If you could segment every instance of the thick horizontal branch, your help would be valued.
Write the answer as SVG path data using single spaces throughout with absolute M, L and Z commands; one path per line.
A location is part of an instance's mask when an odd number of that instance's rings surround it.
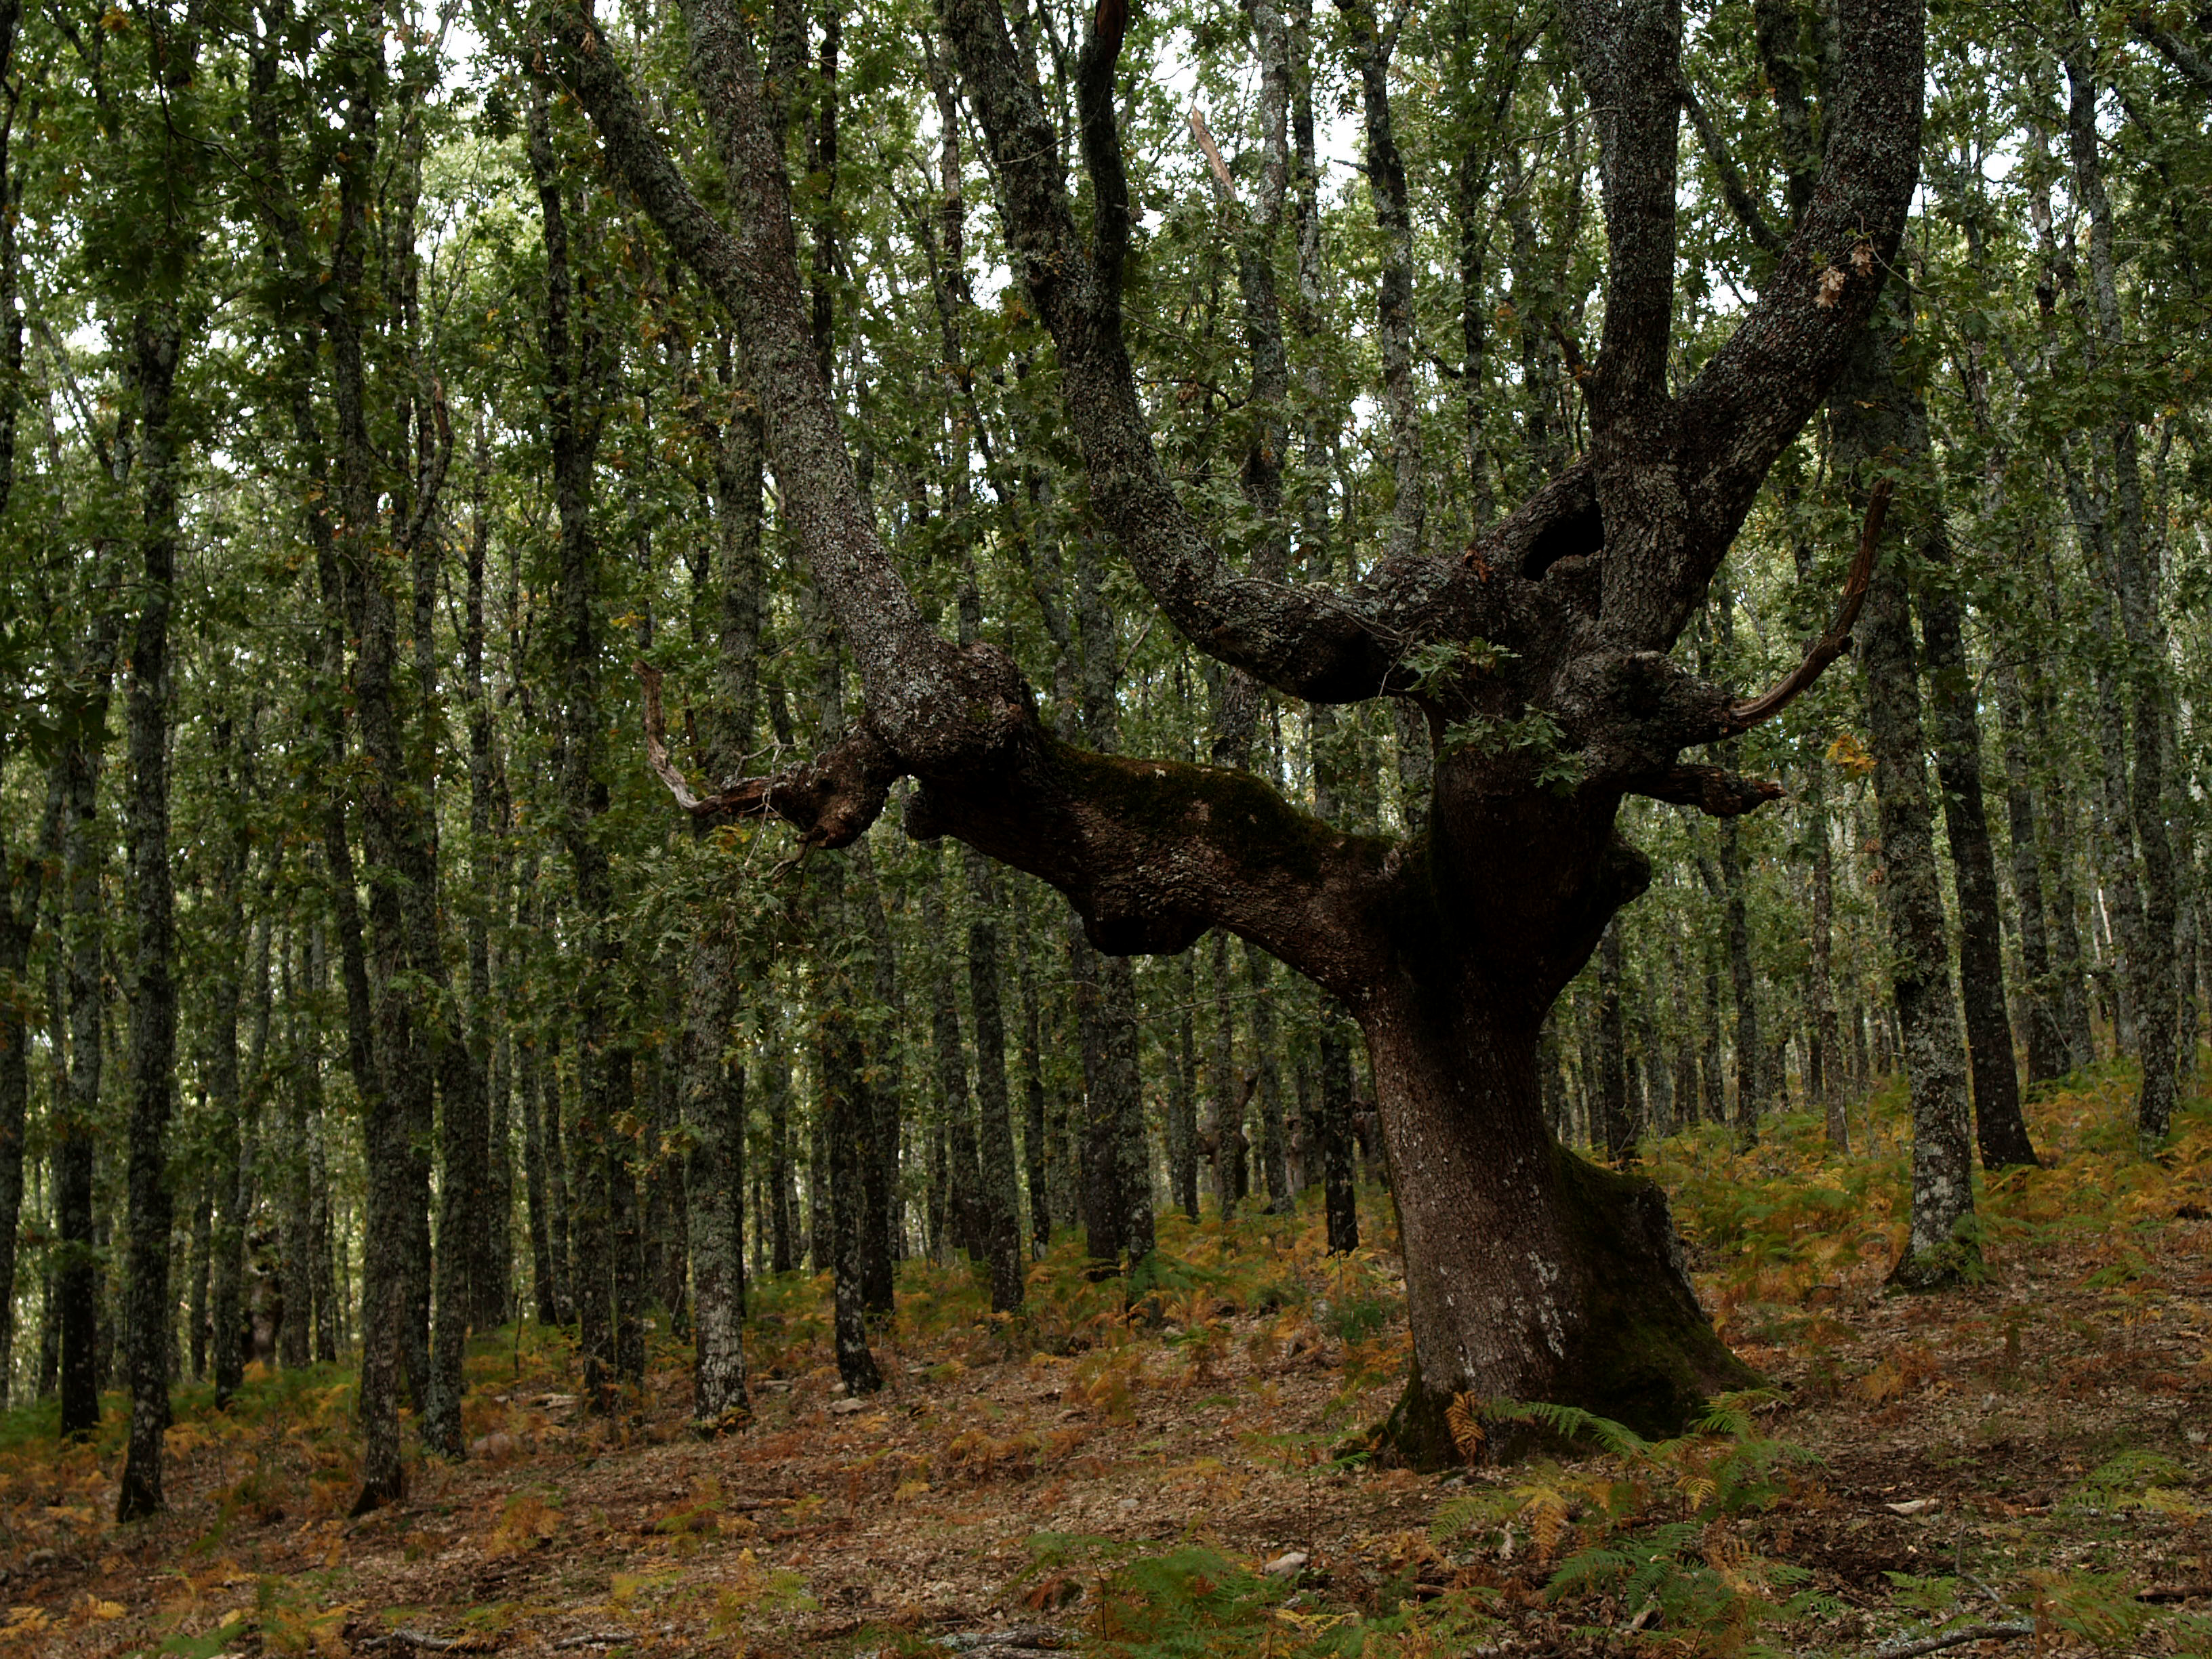
M 904 829 L 917 840 L 950 835 L 1060 890 L 1083 918 L 1091 942 L 1109 954 L 1177 953 L 1217 925 L 1245 936 L 1340 994 L 1351 995 L 1379 969 L 1381 896 L 1395 878 L 1395 848 L 1381 839 L 1346 836 L 1292 806 L 1249 772 L 1091 753 L 1055 739 L 1039 723 L 1026 693 L 974 713 L 964 746 L 944 742 L 917 765 L 897 752 L 866 720 L 841 736 L 814 760 L 770 776 L 736 780 L 706 795 L 694 790 L 669 756 L 659 672 L 641 665 L 647 762 L 685 812 L 703 823 L 773 816 L 789 821 L 809 847 L 848 846 L 878 818 L 898 776 L 912 775 L 921 786 L 908 803 Z M 993 647 L 977 646 L 969 653 L 1006 664 Z

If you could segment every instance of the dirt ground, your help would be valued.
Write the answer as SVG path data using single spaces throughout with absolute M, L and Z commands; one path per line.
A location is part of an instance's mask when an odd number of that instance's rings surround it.
M 2212 1237 L 2199 1164 L 2153 1186 L 2147 1206 L 2092 1226 L 2025 1220 L 1991 1248 L 1986 1283 L 1920 1297 L 1881 1293 L 1883 1214 L 1850 1211 L 1828 1232 L 1870 1228 L 1857 1259 L 1825 1262 L 1818 1239 L 1759 1273 L 1691 1231 L 1708 1304 L 1771 1391 L 1749 1405 L 1758 1435 L 1803 1453 L 1778 1498 L 1704 1522 L 1703 1561 L 1783 1563 L 1815 1602 L 1794 1623 L 1666 1628 L 1622 1583 L 1545 1594 L 1595 1510 L 1586 1486 L 1545 1537 L 1543 1492 L 1585 1478 L 1603 1459 L 1429 1475 L 1340 1461 L 1346 1438 L 1386 1412 L 1405 1350 L 1387 1249 L 1334 1265 L 1320 1258 L 1314 1219 L 1169 1230 L 1163 1243 L 1215 1265 L 1134 1328 L 1081 1300 L 1053 1329 L 1009 1332 L 972 1316 L 972 1288 L 949 1269 L 910 1271 L 896 1333 L 878 1341 L 887 1392 L 847 1401 L 825 1360 L 817 1285 L 796 1282 L 762 1298 L 752 1425 L 717 1441 L 690 1435 L 682 1349 L 663 1333 L 641 1406 L 619 1424 L 583 1416 L 562 1341 L 510 1334 L 471 1356 L 471 1459 L 416 1464 L 404 1504 L 350 1520 L 349 1376 L 260 1377 L 227 1417 L 187 1390 L 171 1439 L 168 1514 L 130 1529 L 112 1524 L 120 1417 L 93 1447 L 59 1451 L 20 1413 L 0 1445 L 1 1651 L 63 1655 L 422 1652 L 842 1654 L 1013 1632 L 1000 1650 L 1080 1645 L 1137 1652 L 1103 1610 L 1122 1563 L 1200 1545 L 1285 1590 L 1265 1632 L 1230 1626 L 1182 1651 L 1291 1652 L 1297 1641 L 1368 1630 L 1367 1653 L 1875 1652 L 1882 1644 L 1990 1624 L 2029 1629 L 1951 1652 L 2202 1652 L 2212 1589 Z M 1484 1526 L 1433 1530 L 1440 1508 L 1470 1496 L 1498 1498 Z M 1425 1625 L 1422 1613 L 1480 1604 L 1474 1623 Z

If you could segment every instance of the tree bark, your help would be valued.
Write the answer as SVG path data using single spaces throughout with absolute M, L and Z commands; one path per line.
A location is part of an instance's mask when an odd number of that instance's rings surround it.
M 2127 396 L 2102 437 L 2111 468 L 2111 497 L 2083 526 L 2089 549 L 2102 558 L 2099 574 L 2112 591 L 2128 653 L 2129 718 L 2126 803 L 2142 863 L 2142 925 L 2130 965 L 2135 994 L 2142 1077 L 2137 1110 L 2138 1142 L 2147 1155 L 2162 1144 L 2170 1132 L 2178 1091 L 2179 1032 L 2174 952 L 2179 910 L 2179 884 L 2167 818 L 2165 747 L 2169 720 L 2166 631 L 2160 611 L 2148 539 L 2134 398 Z M 2075 193 L 2089 218 L 2088 258 L 2093 319 L 2090 366 L 2115 370 L 2129 348 L 2120 312 L 2112 208 L 2103 179 L 2097 111 L 2100 86 L 2087 56 L 2087 42 L 2078 20 L 2063 40 L 2063 58 L 2069 90 L 2067 129 Z
M 1271 984 L 1273 962 L 1266 954 L 1247 940 L 1244 954 L 1251 999 L 1249 1012 L 1255 1084 L 1261 1127 L 1261 1156 L 1271 1212 L 1285 1215 L 1295 1209 L 1296 1194 L 1291 1187 L 1288 1163 L 1289 1151 L 1278 1048 L 1276 1013 Z
M 1627 1169 L 1637 1161 L 1638 1125 L 1630 1101 L 1626 1027 L 1623 1012 L 1623 949 L 1619 922 L 1608 927 L 1599 949 L 1597 1044 L 1598 1071 L 1594 1083 L 1595 1132 L 1607 1163 L 1615 1168 Z
M 1928 803 L 1918 678 L 1905 575 L 1893 559 L 1876 570 L 1862 619 L 1860 653 L 1879 811 L 1882 869 L 1881 896 L 1890 943 L 1893 981 L 1911 1098 L 1913 1132 L 1911 1237 L 1890 1279 L 1907 1290 L 1929 1290 L 1954 1283 L 1978 1265 L 1972 1184 L 1966 1069 Z M 1889 301 L 1839 386 L 1833 405 L 1838 467 L 1854 471 L 1881 456 L 1923 453 L 1910 440 L 1917 407 L 1896 371 L 1894 356 L 1905 329 L 1901 305 Z M 1920 537 L 1942 534 L 1941 525 L 1923 520 L 1916 527 Z
M 1922 543 L 1923 563 L 1916 574 L 1914 598 L 1921 624 L 1928 701 L 1936 729 L 1936 764 L 1959 908 L 1959 977 L 1969 1054 L 1978 1143 L 1984 1168 L 1997 1170 L 2038 1162 L 2021 1108 L 2004 977 L 2000 902 L 1983 793 L 1980 731 L 1976 690 L 1966 659 L 1961 603 L 1951 586 L 1950 541 L 1939 525 Z M 1927 442 L 1924 414 L 1912 422 L 1923 445 Z M 1915 458 L 1932 462 L 1932 449 Z
M 1167 1129 L 1170 1201 L 1182 1207 L 1188 1220 L 1199 1220 L 1196 1097 L 1197 1061 L 1194 1018 L 1197 993 L 1195 951 L 1185 953 L 1179 978 Z
M 1413 1376 L 1391 1425 L 1397 1445 L 1435 1462 L 1456 1461 L 1443 1416 L 1455 1393 L 1523 1401 L 1571 1399 L 1644 1433 L 1667 1431 L 1707 1390 L 1744 1383 L 1750 1373 L 1713 1334 L 1692 1291 L 1663 1195 L 1649 1181 L 1600 1170 L 1557 1144 L 1541 1121 L 1538 1029 L 1432 993 L 1382 993 L 1362 1009 L 1404 1239 L 1414 1349 Z M 1512 1237 L 1514 1249 L 1494 1249 L 1485 1241 Z M 1533 1326 L 1546 1340 L 1531 1345 L 1520 1334 Z
M 949 974 L 932 975 L 932 1036 L 938 1074 L 939 1127 L 945 1140 L 945 1225 L 952 1246 L 980 1258 L 983 1254 L 980 1207 L 981 1179 L 968 1068 L 954 981 Z M 949 922 L 944 901 L 946 884 L 940 861 L 935 860 L 922 884 L 922 918 L 925 934 L 933 939 L 946 939 Z
M 2007 811 L 2011 856 L 2010 867 L 2021 945 L 2027 1010 L 2027 1082 L 2030 1086 L 2059 1078 L 2074 1068 L 2057 1010 L 2061 994 L 2054 975 L 2046 918 L 2033 768 L 2027 748 L 2025 698 L 2017 666 L 2001 655 L 1994 676 L 1998 696 L 2007 781 Z
M 4 1007 L 0 1007 L 0 1410 L 8 1406 L 14 1356 L 16 1254 L 23 1200 L 25 1140 L 29 1097 L 27 1050 L 29 988 L 26 981 L 31 946 L 39 923 L 46 872 L 60 854 L 66 763 L 52 768 L 40 837 L 28 856 L 17 854 L 0 835 L 0 988 L 4 988 Z M 4 506 L 4 487 L 0 485 L 0 506 Z
M 1349 1252 L 1359 1247 L 1354 1163 L 1352 1063 L 1344 1015 L 1335 1000 L 1323 996 L 1320 1028 L 1317 1127 L 1322 1164 L 1327 1238 L 1331 1252 Z
M 212 1127 L 210 1175 L 215 1202 L 210 1259 L 212 1267 L 211 1324 L 215 1402 L 224 1410 L 241 1384 L 246 1358 L 244 1283 L 248 1184 L 238 1048 L 238 1016 L 245 966 L 246 923 L 243 906 L 248 837 L 230 761 L 235 739 L 230 717 L 219 714 L 213 732 L 217 788 L 233 813 L 216 866 L 212 900 L 216 916 L 215 971 L 210 975 L 206 1075 Z
M 1826 768 L 1818 758 L 1808 763 L 1807 798 L 1809 821 L 1806 831 L 1813 844 L 1810 957 L 1808 994 L 1809 1032 L 1808 1090 L 1823 1111 L 1827 1144 L 1837 1154 L 1848 1154 L 1850 1145 L 1845 1083 L 1841 1073 L 1843 1055 L 1836 1009 L 1833 969 L 1833 839 L 1826 799 Z
M 1013 885 L 1012 911 L 1018 945 L 1017 957 L 1022 1023 L 1022 1061 L 1024 1108 L 1024 1171 L 1029 1189 L 1031 1255 L 1041 1260 L 1049 1249 L 1055 1212 L 1051 1193 L 1053 1175 L 1047 1116 L 1047 1095 L 1042 1073 L 1042 1016 L 1024 884 L 1018 880 Z
M 558 813 L 560 830 L 574 870 L 584 961 L 576 991 L 578 1110 L 574 1126 L 579 1189 L 574 1220 L 574 1298 L 586 1399 L 593 1411 L 610 1411 L 625 1356 L 619 1327 L 637 1316 L 635 1307 L 617 1304 L 617 1281 L 628 1277 L 626 1206 L 617 1207 L 629 1182 L 616 1127 L 626 1102 L 629 1054 L 614 1020 L 619 945 L 609 859 L 598 823 L 607 800 L 601 775 L 604 722 L 599 714 L 597 552 L 591 520 L 592 478 L 599 434 L 599 394 L 610 354 L 590 308 L 576 313 L 563 185 L 554 155 L 550 120 L 541 100 L 532 108 L 528 149 L 545 233 L 547 283 L 543 343 L 547 370 L 545 399 L 560 530 L 556 599 L 563 678 Z
M 981 1183 L 977 1221 L 981 1253 L 989 1266 L 993 1312 L 1012 1312 L 1023 1306 L 1025 1277 L 1020 1233 L 1017 1164 L 1007 1078 L 1000 992 L 1000 939 L 994 918 L 1001 908 L 999 887 L 988 860 L 972 848 L 962 848 L 971 903 L 968 944 L 968 963 L 975 1035 Z
M 129 983 L 130 1109 L 127 1148 L 127 1234 L 125 1300 L 131 1405 L 126 1460 L 118 1485 L 118 1520 L 140 1519 L 164 1508 L 161 1454 L 171 1412 L 167 1389 L 171 1199 L 167 1170 L 167 1133 L 173 1112 L 176 1030 L 173 897 L 169 856 L 169 753 L 172 686 L 168 639 L 179 530 L 180 465 L 173 425 L 174 388 L 184 345 L 177 320 L 150 313 L 133 319 L 128 344 L 131 378 L 138 404 L 138 470 L 143 480 L 142 599 L 131 643 L 127 702 L 129 889 L 135 933 Z

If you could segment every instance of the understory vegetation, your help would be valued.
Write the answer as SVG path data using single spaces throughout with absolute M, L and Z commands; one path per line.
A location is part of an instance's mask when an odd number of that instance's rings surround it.
M 702 1442 L 688 1424 L 683 1344 L 663 1323 L 635 1410 L 586 1415 L 570 1338 L 527 1323 L 482 1338 L 467 1356 L 467 1462 L 428 1464 L 409 1505 L 348 1519 L 358 1477 L 350 1370 L 252 1370 L 226 1413 L 200 1388 L 179 1391 L 171 1513 L 131 1528 L 112 1521 L 124 1397 L 113 1395 L 91 1443 L 58 1445 L 49 1405 L 0 1419 L 7 1650 L 93 1656 L 532 1651 L 901 1654 L 1064 1649 L 1116 1659 L 1204 1655 L 1423 1659 L 1448 1654 L 1856 1655 L 1978 1629 L 2024 1651 L 2189 1654 L 2212 1645 L 2212 1101 L 2188 1100 L 2160 1160 L 2134 1156 L 2133 1079 L 2110 1066 L 2073 1078 L 2028 1109 L 2049 1164 L 1985 1182 L 1978 1281 L 1927 1297 L 1885 1293 L 1881 1280 L 1903 1240 L 1907 1122 L 1897 1088 L 1867 1101 L 1854 1155 L 1832 1154 L 1820 1121 L 1785 1116 L 1756 1149 L 1700 1127 L 1652 1149 L 1694 1255 L 1698 1290 L 1763 1386 L 1718 1401 L 1687 1434 L 1652 1443 L 1570 1407 L 1471 1399 L 1453 1417 L 1469 1467 L 1440 1477 L 1386 1467 L 1366 1439 L 1402 1379 L 1407 1342 L 1393 1238 L 1331 1255 L 1320 1213 L 1164 1224 L 1148 1284 L 1090 1279 L 1072 1233 L 1033 1268 L 1024 1314 L 994 1316 L 986 1273 L 909 1262 L 876 1347 L 887 1391 L 854 1398 L 837 1384 L 826 1279 L 792 1273 L 753 1285 L 745 1335 L 759 1408 L 746 1434 Z

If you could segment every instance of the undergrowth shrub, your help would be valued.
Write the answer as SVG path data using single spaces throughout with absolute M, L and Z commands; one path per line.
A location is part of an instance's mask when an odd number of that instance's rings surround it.
M 1576 1463 L 1540 1458 L 1517 1472 L 1512 1483 L 1479 1489 L 1438 1508 L 1431 1534 L 1439 1545 L 1475 1538 L 1508 1559 L 1523 1547 L 1548 1573 L 1544 1594 L 1553 1602 L 1602 1594 L 1674 1644 L 1689 1639 L 1692 1651 L 1723 1656 L 1789 1653 L 1772 1640 L 1779 1632 L 1839 1610 L 1832 1601 L 1807 1589 L 1804 1570 L 1759 1554 L 1733 1525 L 1737 1518 L 1765 1511 L 1786 1500 L 1818 1503 L 1821 1495 L 1808 1474 L 1813 1455 L 1759 1431 L 1754 1410 L 1769 1397 L 1756 1391 L 1723 1396 L 1691 1432 L 1670 1440 L 1647 1441 L 1626 1426 L 1571 1407 L 1503 1401 L 1455 1401 L 1455 1432 L 1471 1438 L 1509 1422 L 1534 1428 L 1553 1443 L 1597 1453 Z

